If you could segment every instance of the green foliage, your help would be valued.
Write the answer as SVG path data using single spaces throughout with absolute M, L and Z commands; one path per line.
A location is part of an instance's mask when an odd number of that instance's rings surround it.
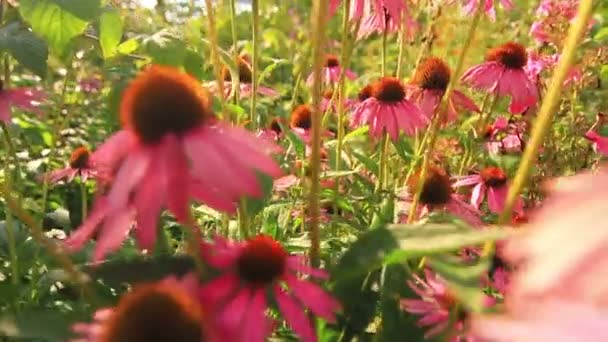
M 119 45 L 121 41 L 123 33 L 123 20 L 118 10 L 114 9 L 103 11 L 99 19 L 99 39 L 104 59 L 113 57 L 117 54 Z
M 41 77 L 45 77 L 47 72 L 47 68 L 48 48 L 45 41 L 38 37 L 30 31 L 21 27 L 18 22 L 14 22 L 0 28 L 0 50 L 7 51 L 22 65 Z

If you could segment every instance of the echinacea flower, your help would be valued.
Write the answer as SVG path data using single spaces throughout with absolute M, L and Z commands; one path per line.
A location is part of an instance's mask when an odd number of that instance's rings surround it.
M 454 193 L 449 175 L 442 167 L 432 165 L 428 170 L 422 188 L 419 201 L 420 205 L 420 216 L 432 211 L 443 210 L 461 219 L 474 227 L 479 227 L 483 225 L 478 209 L 462 200 L 458 194 Z M 406 206 L 405 210 L 409 210 L 413 196 L 420 181 L 420 171 L 410 176 L 406 189 L 399 196 Z M 408 218 L 407 217 L 401 217 L 402 222 Z
M 428 57 L 420 63 L 410 83 L 407 88 L 408 92 L 408 98 L 418 104 L 421 111 L 431 120 L 440 103 L 449 83 L 451 75 L 451 71 L 447 64 L 439 58 L 435 57 Z M 458 116 L 458 112 L 465 111 L 476 112 L 480 111 L 476 104 L 464 94 L 457 90 L 452 90 L 447 107 L 447 115 L 443 112 L 443 122 L 452 122 L 456 120 Z
M 300 279 L 298 275 L 308 275 L 320 279 L 327 279 L 328 275 L 324 271 L 306 266 L 304 257 L 291 255 L 276 241 L 267 236 L 260 235 L 243 242 L 231 242 L 217 236 L 215 243 L 205 248 L 206 259 L 210 265 L 220 271 L 221 275 L 207 283 L 200 291 L 201 299 L 212 306 L 212 313 L 219 323 L 234 332 L 233 341 L 263 342 L 272 330 L 265 313 L 268 306 L 267 294 L 271 294 L 285 320 L 303 342 L 316 341 L 316 334 L 303 308 L 307 307 L 312 313 L 331 323 L 335 321 L 335 313 L 341 305 L 315 283 Z
M 267 127 L 260 130 L 256 135 L 257 137 L 275 142 L 284 136 L 282 125 L 282 118 L 274 118 Z
M 239 80 L 239 99 L 250 97 L 253 89 L 252 81 L 253 82 L 252 68 L 247 56 L 240 56 L 238 59 L 238 63 L 237 68 Z M 232 76 L 229 69 L 225 66 L 221 69 L 221 75 L 224 82 L 224 97 L 227 98 L 234 94 L 234 87 L 236 86 L 236 82 L 232 82 Z M 279 92 L 274 89 L 267 87 L 258 84 L 256 89 L 258 94 L 271 97 L 275 97 L 279 95 Z M 214 81 L 209 83 L 209 88 L 211 92 L 218 93 L 220 89 L 216 81 Z
M 186 342 L 221 341 L 221 329 L 212 325 L 208 314 L 201 304 L 197 295 L 198 282 L 193 275 L 187 275 L 180 280 L 170 277 L 157 282 L 151 283 L 138 284 L 129 292 L 123 295 L 115 307 L 100 309 L 94 314 L 92 323 L 77 323 L 71 329 L 78 335 L 78 339 L 72 341 L 92 342 L 182 341 Z
M 340 65 L 339 58 L 334 55 L 327 55 L 325 60 L 325 64 L 321 70 L 322 74 L 322 82 L 328 85 L 336 84 L 339 80 L 342 69 Z M 353 71 L 349 69 L 345 69 L 344 74 L 345 78 L 352 80 L 356 79 L 357 75 Z M 307 85 L 312 86 L 314 78 L 314 74 L 312 72 L 307 79 Z
M 2 81 L 0 81 L 0 121 L 7 123 L 11 117 L 11 108 L 16 107 L 28 111 L 37 111 L 39 103 L 47 96 L 43 92 L 32 88 L 19 88 L 5 89 Z
M 504 209 L 508 191 L 508 181 L 507 176 L 503 170 L 497 167 L 491 166 L 482 170 L 477 174 L 466 176 L 457 177 L 457 182 L 453 184 L 454 187 L 469 186 L 474 185 L 471 196 L 470 203 L 478 209 L 487 196 L 488 202 L 488 207 L 492 213 L 500 214 Z M 514 212 L 523 212 L 521 198 L 518 198 L 515 205 Z
M 591 141 L 593 144 L 594 149 L 599 153 L 605 156 L 608 156 L 608 137 L 604 137 L 593 131 L 589 131 L 585 134 L 585 138 Z
M 470 16 L 474 15 L 476 11 L 480 4 L 480 1 L 483 1 L 483 9 L 485 13 L 492 21 L 496 21 L 496 11 L 494 3 L 497 0 L 462 0 L 463 4 L 463 14 Z M 500 3 L 505 10 L 510 10 L 513 8 L 513 4 L 512 0 L 500 0 Z M 457 0 L 450 0 L 449 3 L 453 3 Z
M 475 317 L 472 326 L 474 334 L 485 340 L 517 342 L 524 341 L 608 341 L 608 283 L 605 278 L 608 267 L 608 254 L 606 247 L 608 240 L 608 231 L 604 223 L 608 218 L 606 208 L 606 197 L 608 193 L 608 173 L 603 169 L 596 173 L 589 173 L 557 179 L 540 209 L 529 223 L 523 227 L 522 232 L 508 240 L 503 255 L 516 266 L 505 305 L 506 312 L 499 315 L 488 315 Z
M 399 79 L 391 77 L 385 77 L 380 80 L 373 83 L 371 91 L 371 96 L 356 106 L 352 114 L 352 124 L 356 126 L 369 125 L 370 129 L 370 135 L 376 138 L 380 137 L 385 132 L 390 136 L 393 141 L 397 140 L 401 132 L 403 132 L 408 135 L 414 135 L 416 131 L 427 126 L 430 121 L 420 110 L 418 107 L 406 98 L 406 89 Z
M 492 125 L 489 125 L 486 129 L 484 136 L 486 140 L 485 147 L 492 154 L 496 154 L 519 153 L 523 152 L 525 145 L 523 138 L 523 134 L 525 129 L 525 123 L 511 123 L 504 116 L 499 116 Z
M 109 191 L 97 200 L 89 217 L 66 241 L 66 246 L 73 250 L 77 250 L 92 237 L 95 232 L 99 231 L 93 259 L 98 262 L 106 253 L 119 247 L 135 220 L 137 239 L 141 248 L 150 249 L 155 245 L 158 219 L 162 208 L 166 206 L 181 224 L 191 225 L 190 199 L 195 199 L 215 209 L 227 212 L 235 212 L 237 201 L 244 196 L 258 197 L 263 194 L 256 171 L 275 177 L 282 173 L 269 154 L 278 147 L 265 140 L 257 138 L 248 131 L 217 120 L 212 112 L 209 94 L 196 79 L 172 67 L 152 65 L 139 74 L 124 91 L 120 107 L 123 129 L 108 139 L 91 157 L 98 168 L 111 170 L 114 177 Z
M 293 132 L 297 134 L 305 143 L 309 144 L 311 141 L 311 133 L 310 131 L 312 127 L 312 112 L 310 106 L 303 104 L 296 107 L 292 112 L 290 119 L 289 125 Z M 333 136 L 332 132 L 326 131 L 322 132 L 322 136 L 327 137 Z
M 427 269 L 424 270 L 425 280 L 413 273 L 414 281 L 408 280 L 408 285 L 421 299 L 401 299 L 401 306 L 408 313 L 421 316 L 417 323 L 418 326 L 428 328 L 424 335 L 427 338 L 431 338 L 447 330 L 450 325 L 450 312 L 455 309 L 457 303 L 455 298 L 450 292 L 446 283 L 439 275 Z M 457 341 L 461 338 L 466 338 L 463 334 L 464 322 L 460 319 L 453 325 L 458 329 L 452 333 L 456 335 L 451 340 Z
M 526 50 L 522 45 L 513 42 L 509 42 L 489 51 L 486 57 L 486 62 L 472 67 L 465 72 L 461 79 L 465 83 L 476 89 L 484 90 L 499 96 L 511 96 L 511 102 L 508 110 L 514 114 L 518 114 L 535 105 L 538 100 L 538 93 L 536 83 L 530 79 L 524 68 L 527 64 L 528 54 Z
M 68 166 L 62 169 L 52 171 L 45 175 L 49 183 L 56 183 L 65 178 L 67 182 L 71 182 L 76 176 L 80 176 L 81 182 L 86 182 L 89 178 L 93 178 L 97 176 L 97 171 L 93 166 L 90 160 L 91 152 L 85 147 L 78 147 L 71 154 Z

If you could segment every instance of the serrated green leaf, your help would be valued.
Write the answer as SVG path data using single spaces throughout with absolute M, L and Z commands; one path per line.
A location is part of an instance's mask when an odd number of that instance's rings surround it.
M 36 74 L 42 77 L 46 76 L 47 68 L 48 48 L 46 42 L 37 36 L 32 32 L 26 29 L 21 28 L 18 22 L 14 22 L 0 29 L 0 49 L 8 51 L 19 63 Z
M 107 59 L 113 57 L 117 54 L 117 48 L 119 45 L 122 38 L 123 30 L 123 20 L 117 9 L 111 9 L 104 12 L 101 16 L 99 22 L 99 39 L 104 59 Z
M 73 38 L 81 34 L 85 29 L 89 21 L 94 19 L 98 13 L 100 8 L 100 0 L 21 0 L 19 8 L 20 13 L 25 20 L 31 25 L 33 31 L 46 39 L 52 51 L 58 55 L 63 56 L 69 44 Z

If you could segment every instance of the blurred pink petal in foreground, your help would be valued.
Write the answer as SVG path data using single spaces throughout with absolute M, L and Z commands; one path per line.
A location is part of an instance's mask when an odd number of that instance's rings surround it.
M 608 282 L 605 275 L 608 271 L 608 235 L 606 201 L 608 194 L 608 171 L 601 169 L 596 173 L 590 173 L 558 179 L 550 187 L 550 193 L 543 206 L 530 223 L 521 227 L 521 235 L 515 237 L 506 244 L 505 255 L 518 268 L 512 280 L 506 315 L 478 317 L 474 325 L 476 335 L 495 341 L 606 341 L 608 337 Z
M 5 89 L 0 81 L 0 120 L 6 122 L 10 121 L 11 115 L 11 107 L 17 107 L 23 110 L 37 112 L 39 103 L 46 98 L 46 94 L 42 91 L 31 88 L 19 88 Z
M 585 138 L 586 138 L 592 142 L 596 151 L 601 154 L 605 156 L 608 156 L 608 137 L 604 137 L 593 131 L 590 131 L 585 134 Z
M 267 293 L 271 293 L 284 319 L 303 342 L 316 341 L 316 334 L 304 308 L 305 306 L 315 315 L 331 323 L 335 322 L 335 312 L 340 309 L 340 304 L 315 283 L 300 279 L 299 275 L 307 275 L 323 280 L 328 278 L 328 274 L 324 271 L 307 266 L 304 257 L 290 255 L 279 243 L 268 236 L 259 235 L 245 242 L 233 242 L 217 236 L 214 244 L 203 246 L 203 251 L 209 264 L 220 272 L 219 276 L 207 283 L 200 291 L 202 301 L 211 305 L 210 314 L 217 317 L 218 322 L 232 332 L 231 341 L 240 341 L 263 342 L 272 331 L 272 326 L 266 315 L 268 306 Z

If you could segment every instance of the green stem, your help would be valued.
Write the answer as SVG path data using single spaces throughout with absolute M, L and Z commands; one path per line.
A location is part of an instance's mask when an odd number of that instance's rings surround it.
M 381 61 L 381 74 L 383 77 L 386 76 L 386 72 L 387 46 L 388 25 L 388 23 L 386 23 L 387 20 L 385 19 L 385 28 L 382 35 L 382 40 Z
M 441 14 L 441 8 L 442 7 L 438 6 L 436 12 L 431 16 L 431 20 L 428 27 L 426 32 L 423 37 L 426 39 L 423 43 L 418 54 L 414 68 L 412 70 L 412 77 L 413 75 L 425 56 L 428 54 L 431 49 L 434 38 L 435 40 L 434 33 L 435 25 L 437 20 Z M 429 2 L 429 6 L 432 6 L 432 2 Z
M 87 216 L 88 210 L 88 202 L 87 204 L 88 195 L 87 191 L 86 182 L 81 180 L 80 184 L 81 202 L 81 211 L 82 219 L 81 217 L 82 222 L 84 222 Z
M 504 210 L 498 220 L 499 224 L 503 224 L 509 221 L 516 200 L 524 186 L 530 174 L 530 170 L 537 159 L 538 152 L 543 142 L 543 139 L 549 129 L 553 115 L 561 100 L 560 96 L 563 83 L 575 59 L 577 47 L 585 30 L 592 13 L 593 0 L 581 0 L 578 7 L 578 13 L 568 32 L 568 35 L 558 64 L 552 77 L 551 82 L 543 101 L 540 107 L 537 118 L 534 122 L 532 132 L 518 169 L 509 190 Z M 493 244 L 486 244 L 484 252 L 491 252 L 493 248 Z
M 312 125 L 311 129 L 312 135 L 310 168 L 311 166 L 311 182 L 309 196 L 310 232 L 310 237 L 311 243 L 309 253 L 312 267 L 317 267 L 320 263 L 320 245 L 319 216 L 320 170 L 321 162 L 320 158 L 321 142 L 321 112 L 320 108 L 321 94 L 321 76 L 324 59 L 323 53 L 325 38 L 326 14 L 327 6 L 326 1 L 320 0 L 314 0 L 311 19 L 312 29 L 313 69 L 312 106 Z
M 379 145 L 380 150 L 379 157 L 379 171 L 377 187 L 377 191 L 385 190 L 387 184 L 388 174 L 388 158 L 389 160 L 388 152 L 388 148 L 390 144 L 390 139 L 388 133 L 384 132 L 381 141 Z
M 441 114 L 447 110 L 448 100 L 452 92 L 456 82 L 462 70 L 466 56 L 474 39 L 475 33 L 481 18 L 483 11 L 484 2 L 480 1 L 468 31 L 467 36 L 457 61 L 455 71 L 442 98 L 442 101 L 437 111 L 435 111 L 431 125 L 427 132 L 428 137 L 427 141 L 427 145 L 420 171 L 420 179 L 424 180 L 426 177 L 434 149 L 437 136 L 439 130 Z M 417 185 L 409 212 L 408 217 L 408 223 L 412 223 L 415 219 L 420 198 L 424 182 L 420 181 Z
M 250 120 L 254 127 L 254 129 L 257 125 L 256 116 L 257 118 L 256 106 L 257 98 L 258 78 L 259 38 L 259 5 L 258 0 L 252 0 L 252 69 L 252 88 L 251 97 Z
M 406 36 L 407 38 L 406 31 L 406 19 L 407 21 L 406 15 L 402 15 L 401 30 L 399 37 L 399 49 L 397 63 L 397 67 L 396 76 L 399 80 L 403 75 L 403 70 L 402 66 L 405 53 L 405 46 L 407 41 Z
M 11 273 L 11 278 L 13 285 L 18 285 L 19 279 L 19 275 L 18 258 L 16 246 L 16 239 L 14 227 L 13 216 L 8 206 L 5 209 L 6 220 L 5 227 L 8 241 L 9 253 L 12 275 Z M 10 167 L 10 160 L 13 155 L 15 158 L 15 162 L 17 162 L 14 147 L 12 146 L 10 134 L 5 123 L 1 121 L 1 125 L 3 132 L 3 141 L 6 151 L 6 158 L 4 170 L 4 176 L 7 186 L 12 188 L 13 180 L 13 173 Z
M 342 68 L 337 90 L 338 110 L 337 136 L 335 168 L 337 172 L 341 169 L 342 159 L 342 153 L 345 131 L 344 127 L 345 115 L 345 110 L 344 106 L 345 98 L 345 70 L 349 67 L 350 57 L 352 50 L 350 45 L 349 24 L 349 17 L 351 1 L 349 0 L 343 0 L 344 8 L 344 15 L 342 25 L 341 62 Z M 336 183 L 336 187 L 340 186 L 338 180 Z
M 205 0 L 205 4 L 207 15 L 208 32 L 206 33 L 208 37 L 210 45 L 211 53 L 211 58 L 213 65 L 216 81 L 218 84 L 219 93 L 222 95 L 219 97 L 222 109 L 223 112 L 225 108 L 224 87 L 224 82 L 221 73 L 222 66 L 219 55 L 217 32 L 215 21 L 214 8 L 211 0 Z
M 230 0 L 230 15 L 231 31 L 233 46 L 234 62 L 238 71 L 239 60 L 238 41 L 236 21 L 236 9 L 235 0 Z M 240 99 L 240 77 L 237 78 L 231 82 L 234 88 L 234 104 L 238 106 Z M 238 115 L 237 117 L 237 126 L 238 124 Z
M 497 91 L 494 95 L 494 98 L 487 112 L 487 115 L 483 115 L 486 111 L 487 102 L 492 93 L 489 93 L 485 96 L 482 103 L 482 107 L 480 109 L 480 115 L 477 132 L 477 136 L 482 135 L 486 124 L 488 120 L 491 116 L 499 101 L 500 97 Z

